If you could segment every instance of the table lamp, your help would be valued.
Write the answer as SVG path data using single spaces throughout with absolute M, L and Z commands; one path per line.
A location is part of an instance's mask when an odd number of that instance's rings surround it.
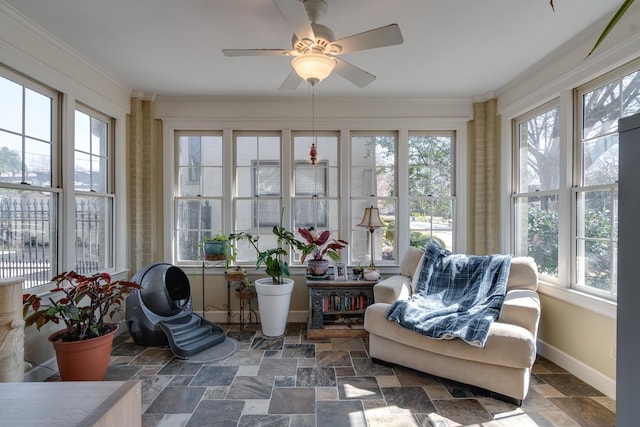
M 364 216 L 362 220 L 357 226 L 368 227 L 370 234 L 370 239 L 371 245 L 370 252 L 370 260 L 371 260 L 369 268 L 371 269 L 375 269 L 374 260 L 374 243 L 373 234 L 376 228 L 384 227 L 379 214 L 379 209 L 372 206 L 365 209 Z

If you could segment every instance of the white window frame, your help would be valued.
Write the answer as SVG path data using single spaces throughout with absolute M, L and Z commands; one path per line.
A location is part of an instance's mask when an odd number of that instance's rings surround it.
M 91 151 L 84 153 L 89 154 L 92 158 L 97 157 L 102 158 L 105 162 L 105 168 L 107 176 L 105 180 L 106 187 L 105 191 L 97 191 L 94 187 L 92 180 L 90 180 L 91 186 L 90 190 L 84 190 L 74 189 L 74 198 L 83 197 L 97 197 L 105 200 L 110 206 L 110 211 L 105 224 L 106 228 L 106 235 L 104 253 L 106 264 L 97 266 L 97 270 L 82 272 L 86 274 L 94 273 L 100 271 L 111 271 L 115 269 L 115 222 L 116 204 L 114 174 L 115 145 L 114 140 L 115 119 L 97 111 L 80 103 L 76 103 L 75 110 L 83 113 L 87 115 L 92 119 L 97 119 L 107 124 L 106 146 L 106 155 L 102 156 Z M 76 270 L 80 270 L 78 264 L 78 254 L 76 249 L 75 256 L 75 260 Z M 78 220 L 77 215 L 77 199 L 76 202 L 76 210 L 74 213 L 76 224 Z M 74 141 L 74 153 L 78 151 Z M 93 177 L 92 172 L 89 176 Z
M 412 137 L 421 137 L 425 138 L 440 137 L 450 138 L 450 156 L 451 168 L 449 177 L 450 183 L 449 192 L 449 196 L 439 195 L 414 196 L 408 193 L 408 202 L 414 201 L 425 202 L 447 201 L 451 203 L 451 217 L 452 223 L 450 229 L 443 229 L 443 231 L 451 231 L 451 245 L 447 248 L 452 251 L 456 249 L 457 218 L 456 209 L 456 146 L 457 148 L 456 133 L 453 131 L 410 131 L 408 137 L 407 144 L 410 145 Z M 430 221 L 431 226 L 429 230 L 431 234 L 435 236 L 433 225 L 433 221 Z M 413 231 L 410 226 L 409 233 Z M 409 224 L 413 220 L 410 217 Z M 408 214 L 411 214 L 410 207 Z
M 400 263 L 398 248 L 398 227 L 399 199 L 398 194 L 399 136 L 397 131 L 352 131 L 349 138 L 350 156 L 351 161 L 348 166 L 350 174 L 357 170 L 364 174 L 370 173 L 371 188 L 369 190 L 370 194 L 353 194 L 349 187 L 351 219 L 349 236 L 350 248 L 349 262 L 354 264 L 359 263 L 364 266 L 370 264 L 370 256 L 374 257 L 375 266 L 396 265 Z M 389 137 L 394 138 L 394 161 L 393 165 L 394 173 L 394 186 L 392 190 L 393 196 L 385 196 L 377 194 L 373 174 L 373 168 L 366 170 L 361 168 L 355 169 L 353 157 L 353 139 L 359 137 Z M 387 229 L 383 227 L 375 230 L 372 236 L 367 228 L 358 226 L 364 212 L 364 208 L 371 206 L 383 208 L 385 202 L 393 204 L 395 208 L 394 218 L 392 259 L 385 260 L 378 256 L 382 251 L 382 238 Z M 354 248 L 356 245 L 361 246 L 364 239 L 365 245 L 364 259 L 357 259 Z M 371 236 L 374 240 L 374 254 L 370 254 L 371 250 L 370 240 Z M 350 175 L 350 182 L 354 182 L 353 175 Z M 360 238 L 356 236 L 365 236 Z
M 225 213 L 224 206 L 226 193 L 224 189 L 226 184 L 224 143 L 223 134 L 221 131 L 195 131 L 193 130 L 187 131 L 180 130 L 175 132 L 173 136 L 174 162 L 174 181 L 173 188 L 176 188 L 173 195 L 173 228 L 175 236 L 172 249 L 173 257 L 173 262 L 179 265 L 191 265 L 200 261 L 204 258 L 201 246 L 204 238 L 216 234 L 224 234 L 224 217 Z M 180 173 L 179 168 L 186 165 L 180 165 L 179 146 L 179 141 L 181 137 L 197 137 L 202 139 L 204 137 L 214 137 L 222 139 L 222 151 L 220 154 L 222 158 L 221 174 L 222 180 L 220 183 L 203 183 L 201 167 L 196 168 L 198 176 L 197 183 L 199 190 L 196 195 L 186 195 L 178 194 L 179 190 Z M 179 235 L 178 222 L 180 218 L 179 205 L 183 201 L 190 202 L 196 202 L 200 205 L 199 209 L 202 209 L 202 204 L 209 202 L 220 204 L 221 208 L 219 213 L 220 217 L 220 227 L 213 227 L 206 229 L 201 226 L 181 230 L 197 234 L 197 252 L 196 259 L 178 259 L 179 253 Z M 219 185 L 222 189 L 217 196 L 203 194 L 203 185 Z M 218 168 L 218 166 L 206 166 L 204 167 Z M 201 210 L 199 213 L 199 223 L 201 220 Z M 200 139 L 199 143 L 201 148 L 203 143 Z
M 49 142 L 51 146 L 50 159 L 50 182 L 48 186 L 37 186 L 27 182 L 23 178 L 20 183 L 8 182 L 0 182 L 0 188 L 11 190 L 46 193 L 50 195 L 49 239 L 47 252 L 50 258 L 47 266 L 48 270 L 45 277 L 40 274 L 34 283 L 26 278 L 23 284 L 23 289 L 27 289 L 31 292 L 40 292 L 50 287 L 49 279 L 60 272 L 61 260 L 60 247 L 58 241 L 58 233 L 63 222 L 61 215 L 61 201 L 63 193 L 60 183 L 60 177 L 64 171 L 60 166 L 60 128 L 62 105 L 60 93 L 44 85 L 6 68 L 0 66 L 0 76 L 22 86 L 23 98 L 26 89 L 36 92 L 51 99 L 51 133 Z M 20 133 L 13 133 L 23 140 L 27 137 L 24 131 L 24 106 L 23 104 L 22 119 L 22 129 Z M 7 273 L 13 276 L 27 276 L 27 274 L 11 270 Z M 22 161 L 22 173 L 24 178 L 25 171 L 25 161 L 23 156 Z
M 616 202 L 613 206 L 617 208 L 618 181 L 605 184 L 593 185 L 584 185 L 583 180 L 583 144 L 585 140 L 583 136 L 583 96 L 601 87 L 620 80 L 624 77 L 640 70 L 640 59 L 637 59 L 578 87 L 574 91 L 575 116 L 574 125 L 574 136 L 573 151 L 575 165 L 573 179 L 574 183 L 571 194 L 571 210 L 574 223 L 572 229 L 571 244 L 571 288 L 583 293 L 615 302 L 617 298 L 617 264 L 615 256 L 617 249 L 612 251 L 610 260 L 612 283 L 609 291 L 605 291 L 580 283 L 578 278 L 579 264 L 577 245 L 580 238 L 578 231 L 579 224 L 578 217 L 579 205 L 577 201 L 579 194 L 591 191 L 607 191 L 611 193 L 612 200 Z M 617 230 L 614 234 L 613 227 L 607 242 L 617 248 Z M 612 209 L 612 223 L 617 217 L 617 213 Z M 617 118 L 624 117 L 621 107 Z M 608 135 L 617 135 L 617 125 L 616 130 L 608 133 Z
M 557 189 L 547 189 L 532 191 L 524 190 L 520 189 L 520 181 L 519 177 L 521 172 L 520 155 L 520 126 L 524 123 L 540 115 L 544 114 L 557 108 L 558 112 L 559 127 L 562 127 L 560 101 L 556 98 L 516 118 L 512 122 L 512 173 L 512 186 L 513 190 L 510 201 L 511 205 L 510 211 L 512 228 L 511 229 L 511 235 L 513 251 L 516 256 L 528 256 L 528 253 L 524 253 L 519 248 L 522 243 L 526 244 L 528 242 L 518 242 L 517 236 L 518 219 L 516 206 L 519 200 L 535 197 L 540 197 L 555 196 L 559 207 L 558 216 L 558 278 L 541 273 L 541 279 L 549 283 L 558 284 L 562 274 L 566 274 L 565 268 L 560 261 L 561 244 L 563 231 L 560 226 L 563 213 L 561 209 L 562 203 L 562 198 L 566 197 L 566 191 L 561 190 L 566 187 L 566 182 L 563 181 L 563 164 L 562 159 L 563 143 L 561 135 L 559 145 L 559 173 L 560 177 Z

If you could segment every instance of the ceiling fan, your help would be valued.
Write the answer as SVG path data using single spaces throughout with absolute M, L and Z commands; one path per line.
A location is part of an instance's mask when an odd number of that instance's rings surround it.
M 361 88 L 376 80 L 375 76 L 337 57 L 339 55 L 356 51 L 402 44 L 403 38 L 398 25 L 392 24 L 335 40 L 333 32 L 329 27 L 316 23 L 326 15 L 328 6 L 326 0 L 273 0 L 294 33 L 291 50 L 279 49 L 223 49 L 224 55 L 229 57 L 242 56 L 282 56 L 293 57 L 292 62 L 293 69 L 281 85 L 279 90 L 295 90 L 303 79 L 314 85 L 328 76 L 335 69 L 336 73 Z

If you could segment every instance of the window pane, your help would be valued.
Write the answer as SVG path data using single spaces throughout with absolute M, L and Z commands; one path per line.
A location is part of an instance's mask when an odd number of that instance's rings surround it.
M 22 145 L 20 136 L 1 131 L 0 132 L 0 180 L 5 182 L 18 183 L 22 182 Z
M 617 181 L 618 177 L 619 162 L 618 155 L 619 150 L 617 133 L 607 136 L 588 141 L 584 143 L 583 171 L 584 175 L 583 180 L 585 186 L 605 184 L 613 183 Z
M 425 247 L 428 241 L 432 240 L 442 247 L 451 250 L 453 249 L 453 201 L 449 199 L 415 200 L 410 200 L 410 246 L 421 248 Z
M 614 288 L 612 280 L 615 276 L 615 267 L 614 260 L 617 247 L 617 190 L 586 191 L 577 194 L 577 205 L 579 214 L 577 228 L 577 283 L 583 285 L 603 290 L 610 290 Z
M 108 186 L 108 159 L 104 157 L 93 156 L 92 163 L 92 189 L 95 191 L 105 193 L 109 191 Z
M 222 167 L 202 167 L 202 197 L 222 197 L 223 190 Z
M 222 135 L 179 135 L 178 140 L 178 188 L 177 192 L 179 196 L 188 197 L 196 196 L 209 197 L 221 197 L 223 193 L 222 160 Z
M 25 91 L 25 135 L 45 141 L 52 141 L 52 99 L 46 96 L 26 88 Z
M 29 288 L 47 283 L 53 275 L 55 264 L 56 236 L 57 225 L 55 214 L 55 195 L 51 193 L 4 189 L 0 198 L 0 273 L 3 278 L 21 276 L 25 278 L 24 288 Z
M 91 117 L 91 153 L 95 156 L 106 157 L 108 152 L 108 124 L 105 122 L 94 117 Z
M 75 112 L 75 135 L 74 139 L 75 157 L 75 190 L 93 191 L 104 193 L 109 192 L 109 126 L 107 121 L 93 116 L 77 109 Z
M 409 173 L 409 194 L 412 196 L 448 196 L 452 195 L 452 138 L 442 136 L 412 135 L 409 139 L 409 157 L 408 161 Z
M 294 200 L 294 229 L 296 230 L 301 227 L 306 228 L 313 227 L 319 230 L 328 229 L 332 231 L 332 237 L 337 238 L 339 223 L 338 200 L 308 199 L 304 199 L 298 198 Z
M 111 268 L 113 264 L 112 236 L 113 214 L 112 199 L 108 197 L 76 196 L 76 270 L 82 274 L 89 274 Z
M 525 192 L 555 190 L 559 188 L 560 169 L 559 164 L 559 108 L 555 108 L 519 124 L 518 168 L 519 174 L 518 180 L 519 192 Z
M 25 142 L 25 162 L 26 172 L 25 181 L 31 185 L 44 186 L 51 186 L 51 143 L 43 142 L 27 138 Z
M 215 136 L 201 136 L 201 145 L 200 149 L 202 154 L 201 163 L 204 166 L 215 166 L 222 167 L 223 162 L 222 155 L 222 138 L 219 134 Z
M 178 199 L 176 202 L 176 256 L 179 261 L 194 261 L 202 259 L 201 244 L 204 238 L 216 234 L 222 233 L 222 201 L 218 199 Z
M 74 137 L 74 145 L 76 151 L 81 151 L 86 153 L 90 153 L 91 151 L 90 139 L 91 135 L 91 120 L 90 116 L 80 111 L 76 110 L 75 113 L 75 120 L 74 124 L 75 128 Z
M 318 163 L 323 162 L 328 165 L 333 166 L 338 166 L 338 139 L 336 135 L 316 135 L 316 155 Z M 313 139 L 311 135 L 307 134 L 296 134 L 294 138 L 294 161 L 311 165 L 310 155 L 310 151 Z
M 613 257 L 616 250 L 616 246 L 612 246 L 609 242 L 578 239 L 577 260 L 578 273 L 577 284 L 592 288 L 610 293 L 613 287 L 611 266 Z
M 554 195 L 539 197 L 518 197 L 515 202 L 516 232 L 516 256 L 532 256 L 537 263 L 539 274 L 558 278 L 558 197 Z
M 90 159 L 90 155 L 86 153 L 76 151 L 75 154 L 75 176 L 74 174 L 75 188 L 78 190 L 83 190 L 88 191 L 91 189 L 90 184 L 90 166 L 91 161 Z
M 0 129 L 22 134 L 22 115 L 23 107 L 22 86 L 5 78 L 0 77 Z
M 352 161 L 351 189 L 352 195 L 361 197 L 372 196 L 387 197 L 395 195 L 395 136 L 353 136 L 352 141 L 351 157 Z
M 294 174 L 295 194 L 297 196 L 311 196 L 315 195 L 319 197 L 326 197 L 327 179 L 327 169 L 324 164 L 320 165 L 317 164 L 313 166 L 309 165 L 296 165 Z
M 617 122 L 620 117 L 620 87 L 618 80 L 583 95 L 583 138 L 587 139 L 617 131 Z
M 255 196 L 275 196 L 280 194 L 280 168 L 279 164 L 256 163 L 256 164 L 253 175 L 254 183 L 253 187 Z
M 640 70 L 626 76 L 622 79 L 623 101 L 623 111 L 622 116 L 627 117 L 640 111 Z
M 237 136 L 236 141 L 236 166 L 240 167 L 245 166 L 252 166 L 252 162 L 257 158 L 258 148 L 258 136 L 243 136 Z
M 176 248 L 176 257 L 178 262 L 183 261 L 189 261 L 200 260 L 203 258 L 201 250 L 201 239 L 198 231 L 192 230 L 177 230 L 176 235 L 176 239 L 177 243 Z
M 220 233 L 222 228 L 221 200 L 197 200 L 181 199 L 177 201 L 177 229 L 190 229 L 199 231 L 203 236 Z

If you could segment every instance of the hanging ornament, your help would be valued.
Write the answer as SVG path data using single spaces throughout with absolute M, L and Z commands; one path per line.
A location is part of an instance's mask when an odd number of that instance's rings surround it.
M 316 165 L 317 157 L 317 151 L 315 143 L 316 142 L 312 143 L 309 154 L 310 156 L 311 163 L 312 165 Z

